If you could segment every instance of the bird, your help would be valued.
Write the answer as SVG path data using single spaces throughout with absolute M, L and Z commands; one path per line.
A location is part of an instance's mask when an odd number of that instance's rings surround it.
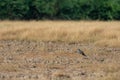
M 82 50 L 78 49 L 77 48 L 77 53 L 82 54 L 80 55 L 86 56 L 86 55 Z

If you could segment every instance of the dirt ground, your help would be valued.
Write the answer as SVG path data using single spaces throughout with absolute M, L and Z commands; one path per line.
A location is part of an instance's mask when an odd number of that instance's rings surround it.
M 92 44 L 70 43 L 58 42 L 48 42 L 28 41 L 22 40 L 24 41 L 12 40 L 0 40 L 0 80 L 120 80 L 120 48 L 104 47 L 99 47 Z M 76 49 L 81 49 L 87 55 L 86 57 L 76 52 L 78 50 Z

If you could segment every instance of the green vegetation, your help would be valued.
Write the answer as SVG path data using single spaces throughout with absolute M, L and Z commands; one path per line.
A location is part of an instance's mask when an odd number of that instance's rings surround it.
M 55 20 L 53 19 L 62 20 L 120 20 L 120 0 L 0 0 L 0 19 L 4 19 L 19 20 L 29 20 L 33 19 L 37 20 L 46 19 Z

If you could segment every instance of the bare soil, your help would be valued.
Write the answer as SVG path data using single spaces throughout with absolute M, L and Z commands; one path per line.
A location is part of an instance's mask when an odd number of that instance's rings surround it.
M 0 40 L 0 80 L 119 80 L 120 78 L 120 48 L 106 47 L 99 47 L 92 44 L 73 43 L 55 42 L 30 41 L 24 40 Z M 87 56 L 88 57 L 83 56 L 75 51 L 77 51 L 77 49 L 81 49 Z

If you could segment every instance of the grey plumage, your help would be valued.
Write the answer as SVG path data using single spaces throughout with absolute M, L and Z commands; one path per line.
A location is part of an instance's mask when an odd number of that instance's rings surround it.
M 85 54 L 82 50 L 78 49 L 77 48 L 77 53 L 82 54 L 80 55 L 87 56 Z

